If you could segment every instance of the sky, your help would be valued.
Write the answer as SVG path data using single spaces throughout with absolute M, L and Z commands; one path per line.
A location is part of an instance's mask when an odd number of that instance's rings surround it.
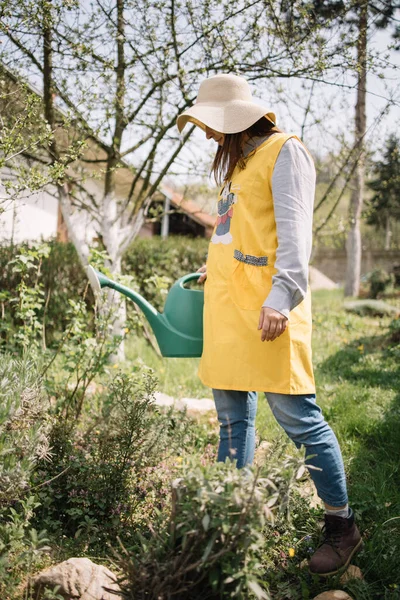
M 337 82 L 327 79 L 329 83 L 304 81 L 297 79 L 289 79 L 273 81 L 265 80 L 258 86 L 251 85 L 255 101 L 267 106 L 277 115 L 277 126 L 286 131 L 300 136 L 314 155 L 321 157 L 327 156 L 331 152 L 339 151 L 342 137 L 351 143 L 354 120 L 356 97 L 356 78 L 353 73 L 348 73 Z M 367 82 L 367 124 L 368 132 L 366 138 L 369 147 L 378 157 L 386 139 L 391 132 L 400 135 L 400 51 L 387 50 L 392 41 L 389 32 L 376 30 L 370 35 L 369 48 L 371 52 L 378 55 L 385 68 L 370 69 Z M 216 144 L 211 140 L 206 140 L 203 132 L 196 127 L 191 144 L 184 149 L 175 171 L 175 180 L 177 184 L 199 180 L 211 162 Z M 200 164 L 197 175 L 188 175 L 187 160 Z M 309 101 L 313 84 L 311 108 L 303 129 L 305 107 Z M 389 99 L 393 98 L 393 104 L 388 108 Z M 386 107 L 387 112 L 382 117 L 382 112 Z

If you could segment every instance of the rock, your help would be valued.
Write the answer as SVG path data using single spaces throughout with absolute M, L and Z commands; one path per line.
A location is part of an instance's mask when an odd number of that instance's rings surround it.
M 330 290 L 339 288 L 337 284 L 325 275 L 320 271 L 314 267 L 310 266 L 309 269 L 309 281 L 310 287 L 312 291 L 321 290 Z
M 298 491 L 301 497 L 306 499 L 312 508 L 320 508 L 324 506 L 321 500 L 318 496 L 314 484 L 308 478 L 303 481 L 299 482 Z
M 32 581 L 31 586 L 33 588 L 35 600 L 40 600 L 43 596 L 46 588 L 52 590 L 57 586 L 59 586 L 57 593 L 61 595 L 67 600 L 121 600 L 121 595 L 116 594 L 121 591 L 120 587 L 115 582 L 116 577 L 108 568 L 94 563 L 87 558 L 71 558 L 65 561 L 47 569 L 39 573 Z
M 255 453 L 254 462 L 256 466 L 261 466 L 264 464 L 271 449 L 272 443 L 265 440 L 264 439 L 256 448 Z
M 346 592 L 339 590 L 334 590 L 330 591 L 327 591 L 320 594 L 313 599 L 314 600 L 353 600 Z
M 156 392 L 154 395 L 156 405 L 161 406 L 173 406 L 178 410 L 187 410 L 188 413 L 203 413 L 213 411 L 215 412 L 215 404 L 213 400 L 208 398 L 197 399 L 191 398 L 176 399 L 168 395 L 161 392 Z
M 340 583 L 343 585 L 352 579 L 363 579 L 363 576 L 361 571 L 360 568 L 354 565 L 350 565 L 346 571 L 343 574 L 340 579 Z
M 345 311 L 352 312 L 361 316 L 377 316 L 381 317 L 386 316 L 390 316 L 395 317 L 399 312 L 397 308 L 381 300 L 365 299 L 367 300 L 357 300 L 345 302 L 344 305 Z

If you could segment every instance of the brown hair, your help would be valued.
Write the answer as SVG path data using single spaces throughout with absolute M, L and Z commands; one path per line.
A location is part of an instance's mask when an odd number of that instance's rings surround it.
M 244 131 L 232 134 L 225 134 L 223 145 L 218 148 L 211 167 L 211 172 L 214 176 L 216 182 L 219 186 L 224 182 L 230 179 L 237 164 L 240 169 L 244 169 L 246 165 L 243 149 L 245 142 L 249 139 L 257 137 L 265 137 L 282 131 L 266 118 L 263 117 L 250 127 Z

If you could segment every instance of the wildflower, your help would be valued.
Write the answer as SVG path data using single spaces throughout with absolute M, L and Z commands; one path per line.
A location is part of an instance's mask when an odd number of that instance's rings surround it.
M 288 553 L 290 558 L 293 558 L 295 555 L 295 549 L 293 548 L 289 548 L 289 549 Z
M 127 335 L 130 331 L 130 329 L 129 328 L 125 328 L 125 332 Z
M 363 353 L 364 351 L 364 346 L 365 345 L 361 344 L 356 348 L 358 349 L 360 353 Z
M 114 364 L 112 368 L 116 369 L 117 367 L 118 369 L 118 364 L 116 364 L 118 363 Z

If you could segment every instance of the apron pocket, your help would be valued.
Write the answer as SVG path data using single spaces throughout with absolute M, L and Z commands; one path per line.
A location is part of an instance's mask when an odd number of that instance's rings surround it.
M 271 269 L 268 265 L 268 256 L 257 256 L 245 254 L 238 250 L 234 250 L 233 268 L 230 280 L 228 284 L 228 288 L 231 299 L 240 308 L 246 310 L 260 310 L 272 286 L 272 276 Z

